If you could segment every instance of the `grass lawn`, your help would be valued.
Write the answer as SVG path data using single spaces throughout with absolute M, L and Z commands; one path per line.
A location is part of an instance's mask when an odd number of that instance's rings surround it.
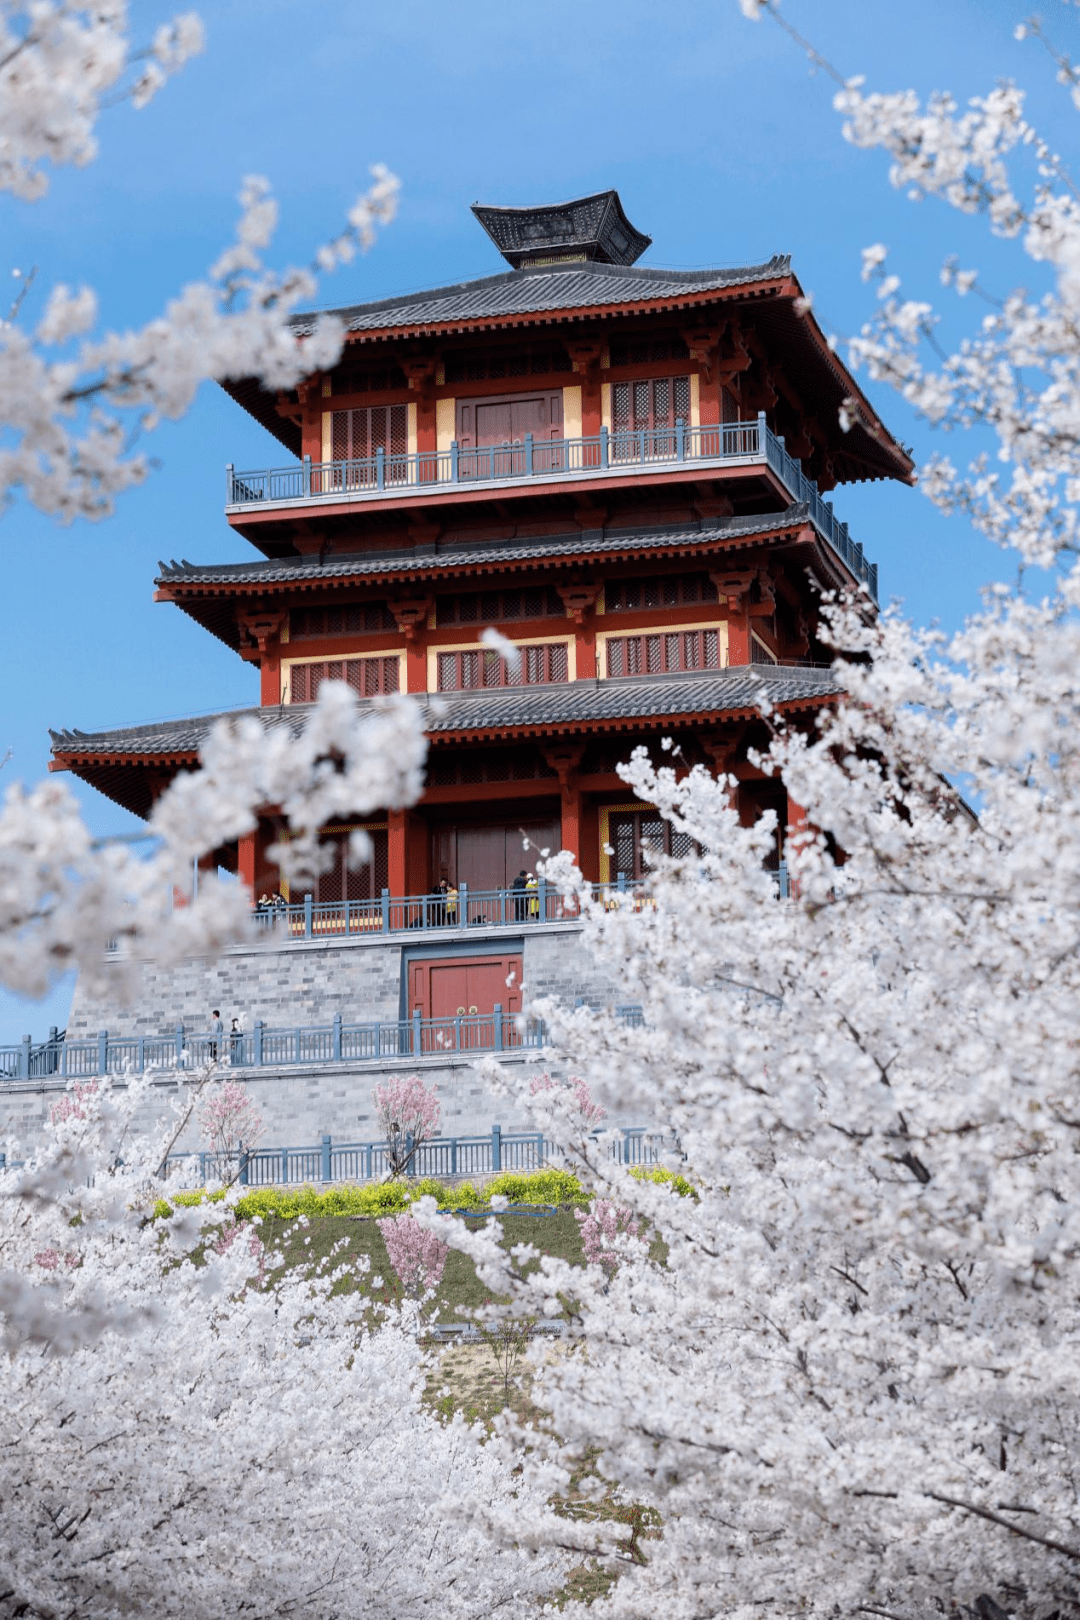
M 328 1215 L 317 1217 L 300 1226 L 295 1218 L 264 1217 L 260 1233 L 269 1248 L 280 1250 L 290 1268 L 314 1269 L 333 1255 L 333 1265 L 340 1266 L 351 1258 L 370 1257 L 371 1271 L 341 1278 L 335 1286 L 335 1292 L 360 1291 L 374 1301 L 390 1301 L 401 1297 L 401 1288 L 391 1267 L 376 1218 Z M 531 1242 L 540 1252 L 563 1257 L 572 1264 L 584 1264 L 579 1225 L 572 1208 L 564 1207 L 545 1217 L 512 1214 L 501 1216 L 504 1246 Z M 471 1258 L 452 1250 L 448 1255 L 432 1313 L 436 1322 L 461 1323 L 457 1307 L 480 1307 L 494 1297 L 478 1279 Z M 463 1217 L 471 1228 L 478 1229 L 485 1221 Z M 372 1287 L 373 1279 L 381 1277 L 382 1287 Z

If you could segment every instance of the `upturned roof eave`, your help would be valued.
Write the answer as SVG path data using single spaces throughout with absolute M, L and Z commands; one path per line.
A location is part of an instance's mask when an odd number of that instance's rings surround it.
M 227 578 L 186 579 L 183 574 L 162 572 L 156 579 L 154 600 L 180 603 L 180 597 L 205 598 L 221 595 L 263 595 L 317 589 L 330 585 L 414 583 L 418 577 L 431 578 L 434 569 L 447 578 L 461 578 L 493 572 L 523 572 L 560 566 L 590 567 L 657 557 L 673 557 L 744 549 L 778 540 L 797 543 L 814 538 L 813 526 L 803 517 L 730 534 L 705 533 L 696 539 L 684 533 L 678 540 L 658 538 L 655 544 L 622 545 L 593 550 L 538 551 L 535 555 L 456 558 L 430 553 L 383 569 L 335 568 L 332 561 L 316 574 L 265 580 L 253 573 L 231 580 Z M 277 565 L 268 559 L 267 572 Z

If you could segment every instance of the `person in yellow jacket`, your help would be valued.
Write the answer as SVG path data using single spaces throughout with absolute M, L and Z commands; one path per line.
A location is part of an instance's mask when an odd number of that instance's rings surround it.
M 527 913 L 529 920 L 538 920 L 539 912 L 538 881 L 534 873 L 529 872 L 526 879 Z

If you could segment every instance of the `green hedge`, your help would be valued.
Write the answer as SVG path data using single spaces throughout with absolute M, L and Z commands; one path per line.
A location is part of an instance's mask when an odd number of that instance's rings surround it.
M 573 1174 L 557 1168 L 528 1172 L 504 1172 L 491 1178 L 481 1188 L 468 1181 L 451 1188 L 430 1177 L 421 1181 L 355 1185 L 343 1184 L 320 1190 L 310 1183 L 290 1189 L 273 1186 L 245 1192 L 235 1205 L 236 1217 L 271 1216 L 288 1220 L 297 1216 L 357 1215 L 378 1216 L 402 1212 L 423 1195 L 432 1196 L 443 1209 L 482 1209 L 488 1207 L 492 1196 L 501 1195 L 512 1204 L 539 1205 L 586 1204 L 591 1197 Z M 218 1201 L 225 1196 L 223 1189 L 208 1193 L 202 1190 L 182 1192 L 154 1203 L 155 1218 L 168 1218 L 176 1207 L 195 1207 L 205 1200 Z M 630 1173 L 637 1178 L 670 1185 L 679 1194 L 697 1196 L 687 1179 L 663 1168 L 635 1167 Z

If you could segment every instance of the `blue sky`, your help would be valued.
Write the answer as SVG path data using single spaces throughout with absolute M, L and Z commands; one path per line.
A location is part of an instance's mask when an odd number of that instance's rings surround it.
M 883 156 L 843 143 L 829 88 L 774 24 L 744 22 L 735 0 L 684 7 L 554 0 L 535 10 L 481 0 L 399 0 L 395 6 L 289 0 L 224 0 L 204 10 L 210 47 L 142 114 L 120 106 L 101 120 L 99 161 L 86 170 L 55 175 L 47 198 L 34 206 L 0 199 L 7 267 L 40 266 L 30 319 L 54 281 L 95 286 L 105 321 L 120 327 L 150 318 L 185 281 L 201 275 L 231 234 L 240 177 L 254 171 L 269 176 L 283 210 L 274 262 L 308 260 L 312 246 L 334 232 L 374 160 L 386 161 L 403 179 L 400 215 L 369 256 L 323 284 L 322 303 L 342 304 L 497 271 L 503 263 L 467 210 L 472 201 L 525 205 L 617 185 L 632 221 L 654 238 L 645 263 L 685 267 L 749 262 L 788 251 L 828 330 L 854 331 L 873 303 L 859 276 L 861 247 L 882 240 L 911 292 L 936 297 L 939 263 L 952 250 L 1001 291 L 1019 275 L 1015 250 L 988 242 L 980 222 L 961 219 L 934 203 L 912 204 L 888 186 Z M 160 466 L 106 523 L 59 527 L 17 503 L 0 517 L 0 594 L 5 673 L 0 696 L 0 752 L 13 751 L 0 782 L 39 779 L 48 765 L 48 726 L 96 729 L 257 702 L 256 673 L 177 611 L 151 601 L 157 558 L 238 561 L 249 549 L 229 532 L 222 515 L 225 465 L 279 465 L 283 449 L 214 388 L 205 388 L 190 415 L 147 441 Z M 1005 0 L 906 0 L 902 8 L 859 0 L 784 0 L 784 12 L 845 73 L 862 72 L 873 89 L 949 89 L 961 100 L 1011 76 L 1030 89 L 1032 115 L 1067 156 L 1074 116 L 1040 48 L 1012 40 L 1022 10 Z M 881 570 L 882 597 L 899 596 L 914 619 L 956 626 L 978 603 L 978 587 L 1010 566 L 960 521 L 942 519 L 916 491 L 879 484 L 835 492 L 835 507 Z M 71 985 L 63 983 L 41 1004 L 0 996 L 0 1044 L 65 1021 Z M 135 819 L 90 790 L 73 784 L 96 835 L 136 830 Z M 869 389 L 889 424 L 924 459 L 934 438 L 883 390 Z M 1062 44 L 1076 51 L 1077 15 L 1059 4 L 1047 19 Z M 137 31 L 149 36 L 168 8 L 134 5 Z

